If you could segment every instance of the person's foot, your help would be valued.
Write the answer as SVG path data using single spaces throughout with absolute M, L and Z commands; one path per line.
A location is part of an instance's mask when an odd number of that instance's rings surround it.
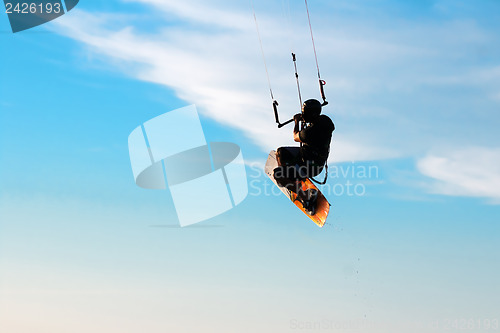
M 307 189 L 305 193 L 304 197 L 300 197 L 299 199 L 301 202 L 306 213 L 311 216 L 315 215 L 316 211 L 316 206 L 318 194 L 318 191 L 314 189 Z

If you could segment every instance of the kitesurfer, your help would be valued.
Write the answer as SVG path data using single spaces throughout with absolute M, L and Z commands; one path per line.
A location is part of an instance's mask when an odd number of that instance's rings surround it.
M 295 115 L 293 119 L 295 123 L 293 134 L 294 141 L 302 143 L 300 147 L 282 147 L 278 148 L 276 153 L 278 165 L 274 170 L 274 177 L 278 184 L 297 194 L 297 198 L 302 204 L 307 213 L 311 215 L 315 214 L 316 207 L 317 191 L 313 190 L 302 191 L 301 181 L 316 176 L 321 173 L 327 161 L 329 153 L 332 134 L 335 129 L 334 123 L 328 116 L 321 114 L 322 104 L 318 100 L 310 99 L 303 103 L 301 113 Z M 301 129 L 300 123 L 305 122 L 305 126 Z

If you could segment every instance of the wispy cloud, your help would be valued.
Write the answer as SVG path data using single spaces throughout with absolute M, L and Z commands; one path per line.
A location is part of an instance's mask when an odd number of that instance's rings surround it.
M 420 172 L 424 175 L 432 178 L 436 181 L 431 184 L 429 190 L 433 193 L 457 196 L 463 196 L 482 197 L 490 199 L 492 203 L 500 204 L 500 148 L 471 147 L 464 149 L 437 155 L 433 154 L 419 160 L 417 165 Z
M 245 23 L 249 20 L 248 15 L 242 12 L 237 12 L 228 10 L 228 4 L 221 3 L 217 4 L 213 1 L 200 1 L 196 0 L 187 2 L 167 0 L 125 0 L 128 2 L 135 2 L 154 7 L 166 14 L 170 16 L 175 16 L 195 24 L 204 24 L 213 28 L 214 26 L 241 30 L 249 30 L 249 25 Z
M 363 22 L 363 6 L 349 7 L 350 15 L 344 18 L 338 11 L 342 7 L 326 6 L 322 9 L 311 7 L 323 77 L 330 79 L 326 89 L 331 103 L 324 111 L 333 116 L 337 126 L 332 157 L 334 161 L 371 160 L 420 154 L 435 145 L 458 143 L 468 125 L 452 119 L 454 113 L 471 116 L 477 111 L 470 108 L 478 99 L 488 99 L 493 103 L 480 105 L 486 115 L 498 105 L 496 97 L 500 89 L 497 77 L 498 65 L 491 61 L 480 61 L 481 52 L 491 55 L 498 51 L 491 47 L 499 37 L 480 27 L 476 20 L 450 17 L 441 21 L 422 22 L 411 18 L 399 19 L 388 25 L 386 16 L 375 17 Z M 168 0 L 126 0 L 149 7 L 159 23 L 164 19 L 166 25 L 146 30 L 124 15 L 93 13 L 77 10 L 54 22 L 54 30 L 86 45 L 90 53 L 101 55 L 111 64 L 135 78 L 164 85 L 173 90 L 179 98 L 195 104 L 204 115 L 240 131 L 264 151 L 291 142 L 290 127 L 278 130 L 275 125 L 250 5 L 245 6 L 221 0 L 183 2 Z M 264 10 L 262 2 L 255 1 L 273 86 L 280 103 L 282 118 L 288 118 L 298 111 L 296 91 L 289 54 L 290 43 L 298 50 L 303 93 L 307 97 L 319 97 L 306 19 L 301 10 L 292 8 L 294 34 L 292 39 L 284 16 Z M 489 127 L 478 141 L 470 143 L 482 145 L 497 134 Z M 452 89 L 458 85 L 466 89 L 475 88 L 471 96 Z M 490 117 L 476 118 L 474 126 L 491 123 Z M 448 12 L 452 11 L 448 2 L 444 4 Z M 444 126 L 454 130 L 443 133 Z

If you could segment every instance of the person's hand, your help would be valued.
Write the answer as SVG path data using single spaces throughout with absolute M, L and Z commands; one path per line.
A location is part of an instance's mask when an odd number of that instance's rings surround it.
M 296 123 L 301 121 L 302 119 L 302 113 L 297 113 L 299 114 L 295 114 L 293 118 Z

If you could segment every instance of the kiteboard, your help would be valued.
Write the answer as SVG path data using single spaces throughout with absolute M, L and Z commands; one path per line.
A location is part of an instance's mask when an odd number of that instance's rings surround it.
M 307 216 L 317 225 L 322 228 L 328 216 L 330 207 L 330 204 L 321 192 L 311 180 L 307 179 L 301 182 L 302 190 L 305 191 L 311 189 L 318 191 L 318 195 L 316 205 L 316 211 L 314 215 L 309 215 L 304 208 L 301 202 L 297 198 L 297 194 L 278 184 L 274 177 L 274 169 L 279 166 L 276 157 L 276 151 L 272 150 L 269 155 L 265 165 L 265 172 L 268 176 L 279 189 Z

